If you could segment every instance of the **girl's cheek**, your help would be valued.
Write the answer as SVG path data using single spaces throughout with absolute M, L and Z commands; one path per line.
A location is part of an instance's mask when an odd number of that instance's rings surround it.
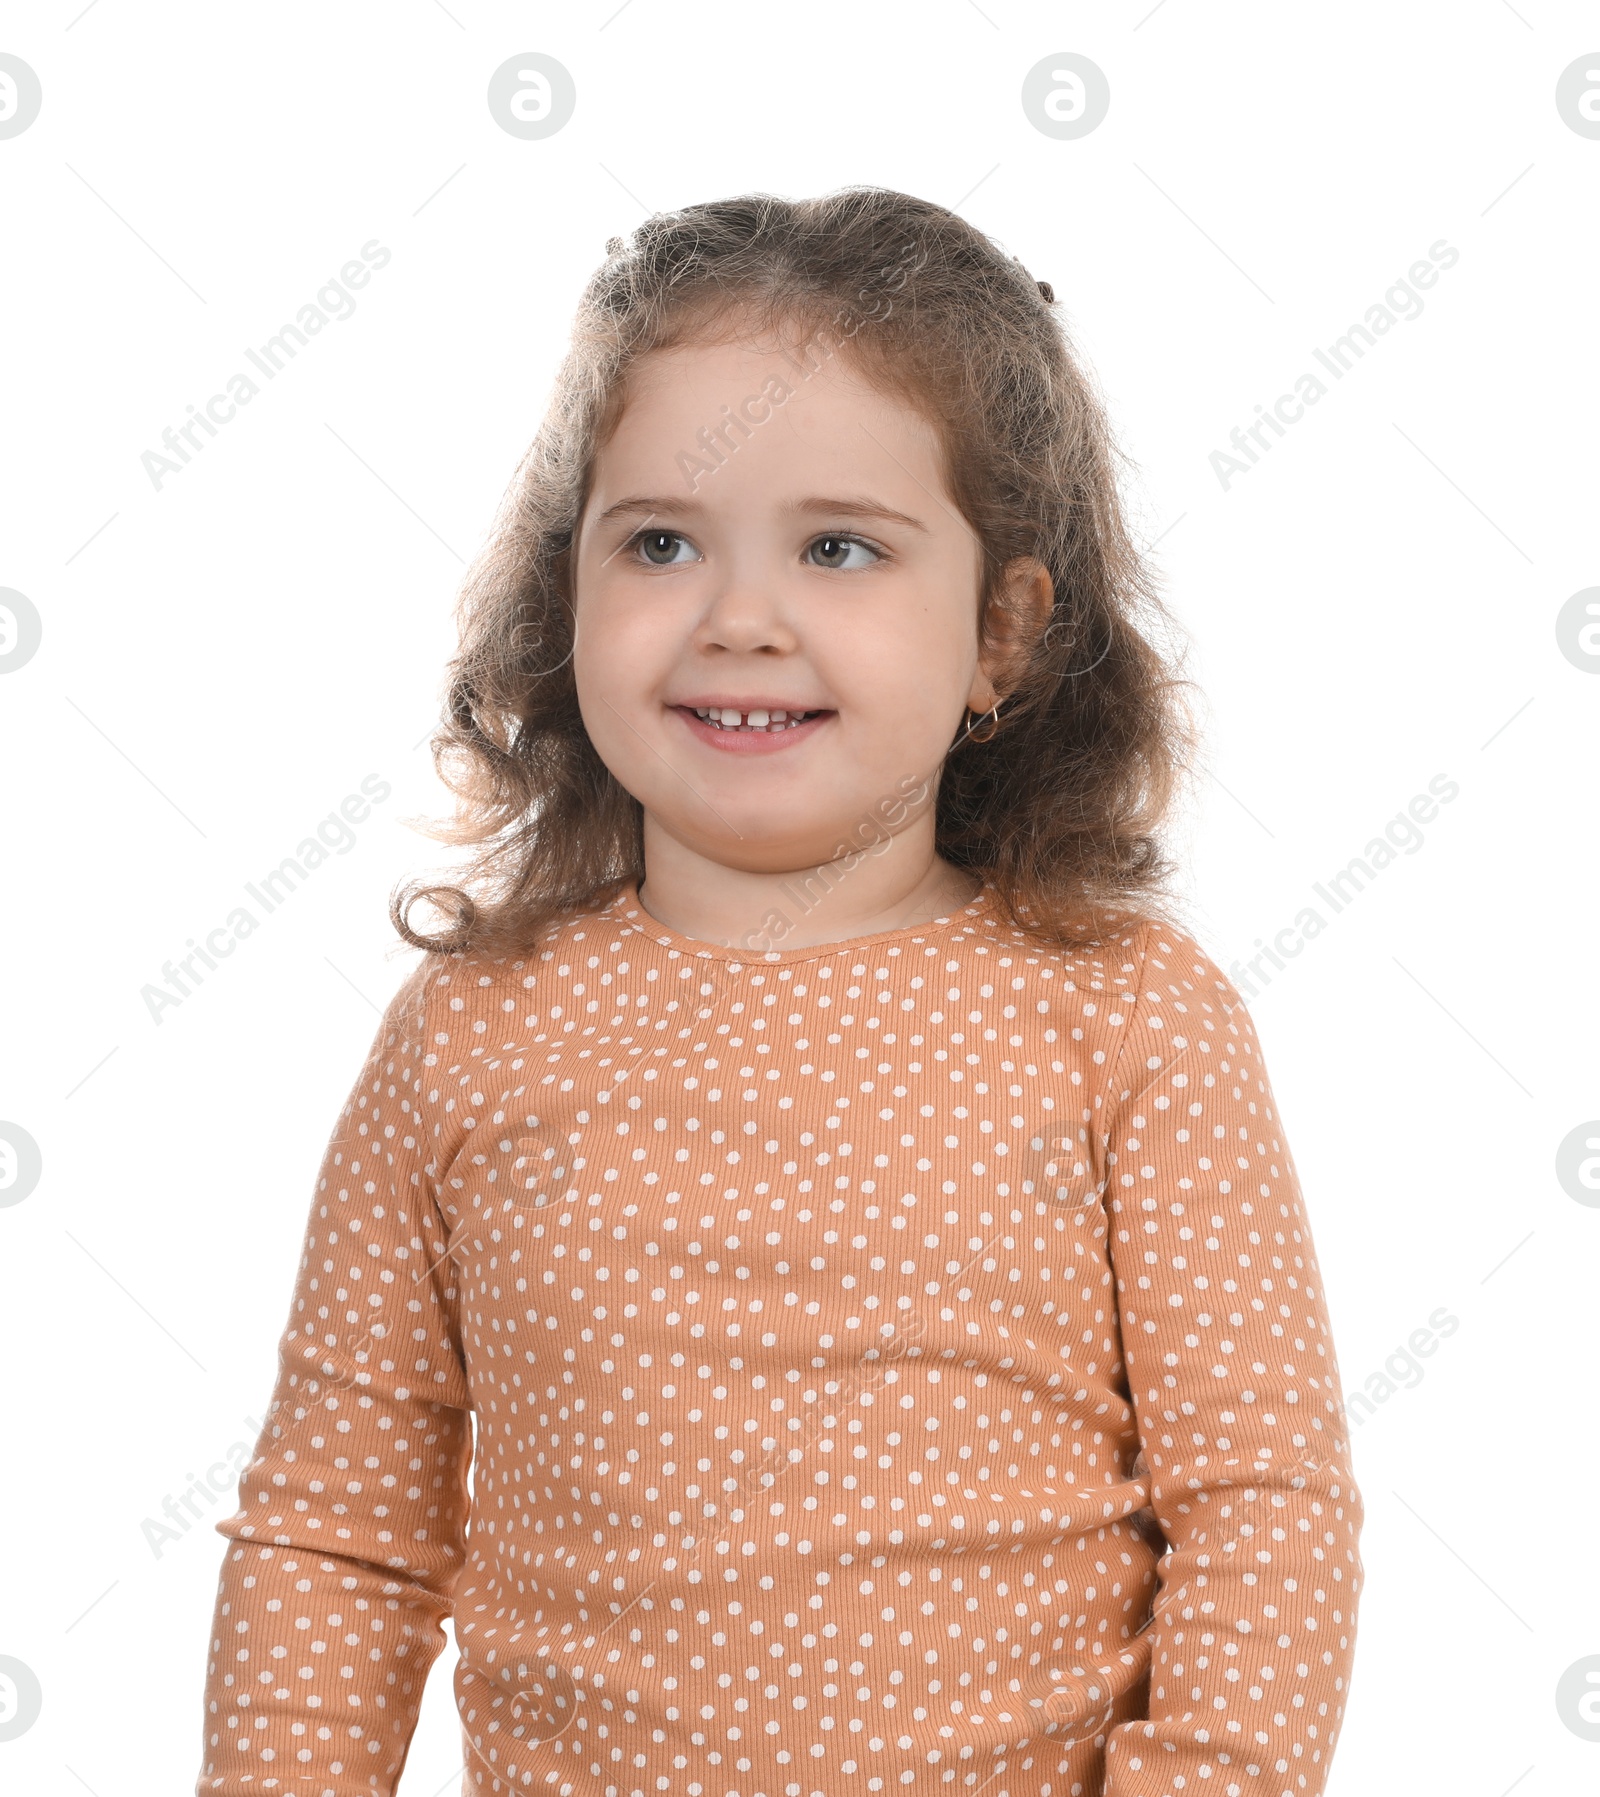
M 587 595 L 580 597 L 575 610 L 576 639 L 579 657 L 587 656 L 598 672 L 611 670 L 617 653 L 644 629 L 648 628 L 648 620 L 638 607 L 629 603 L 627 596 L 600 580 Z

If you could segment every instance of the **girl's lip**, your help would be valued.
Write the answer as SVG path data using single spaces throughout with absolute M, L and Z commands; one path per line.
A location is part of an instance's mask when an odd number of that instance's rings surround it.
M 821 710 L 807 720 L 779 731 L 761 729 L 721 728 L 699 717 L 692 708 L 676 706 L 668 708 L 680 717 L 695 738 L 718 750 L 739 754 L 758 754 L 780 752 L 806 740 L 836 714 L 830 710 Z

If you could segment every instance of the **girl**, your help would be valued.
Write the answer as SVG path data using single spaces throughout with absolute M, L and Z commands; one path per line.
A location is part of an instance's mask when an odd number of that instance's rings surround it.
M 1353 1658 L 1361 1518 L 1314 1249 L 1253 1029 L 1234 986 L 1154 901 L 1168 869 L 1155 835 L 1186 741 L 1152 632 L 1160 613 L 1121 516 L 1108 429 L 1040 284 L 953 213 L 895 192 L 862 188 L 799 204 L 752 196 L 651 218 L 593 277 L 548 415 L 467 589 L 440 761 L 463 805 L 449 838 L 484 845 L 463 883 L 396 893 L 396 928 L 427 954 L 390 1005 L 325 1151 L 268 1421 L 230 1519 L 211 1648 L 201 1792 L 363 1797 L 395 1791 L 445 1617 L 454 1617 L 467 1792 L 609 1797 L 827 1797 L 914 1789 L 1000 1797 L 1315 1797 L 1327 1781 Z M 410 921 L 420 898 L 444 920 L 431 936 Z

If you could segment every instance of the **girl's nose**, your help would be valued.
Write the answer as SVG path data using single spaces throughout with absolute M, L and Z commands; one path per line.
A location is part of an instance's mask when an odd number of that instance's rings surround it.
M 709 595 L 695 633 L 698 647 L 716 647 L 748 653 L 765 649 L 792 650 L 800 641 L 781 591 L 781 577 L 776 569 L 744 560 L 729 565 Z

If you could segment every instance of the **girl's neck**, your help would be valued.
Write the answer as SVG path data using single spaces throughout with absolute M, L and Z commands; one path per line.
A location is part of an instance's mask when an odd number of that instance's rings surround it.
M 916 861 L 901 851 L 900 837 L 878 852 L 846 853 L 824 864 L 770 872 L 740 869 L 707 860 L 677 845 L 653 854 L 647 837 L 645 875 L 636 889 L 641 909 L 670 931 L 687 938 L 756 950 L 811 947 L 858 938 L 953 914 L 974 900 L 984 887 L 984 879 L 929 852 Z

